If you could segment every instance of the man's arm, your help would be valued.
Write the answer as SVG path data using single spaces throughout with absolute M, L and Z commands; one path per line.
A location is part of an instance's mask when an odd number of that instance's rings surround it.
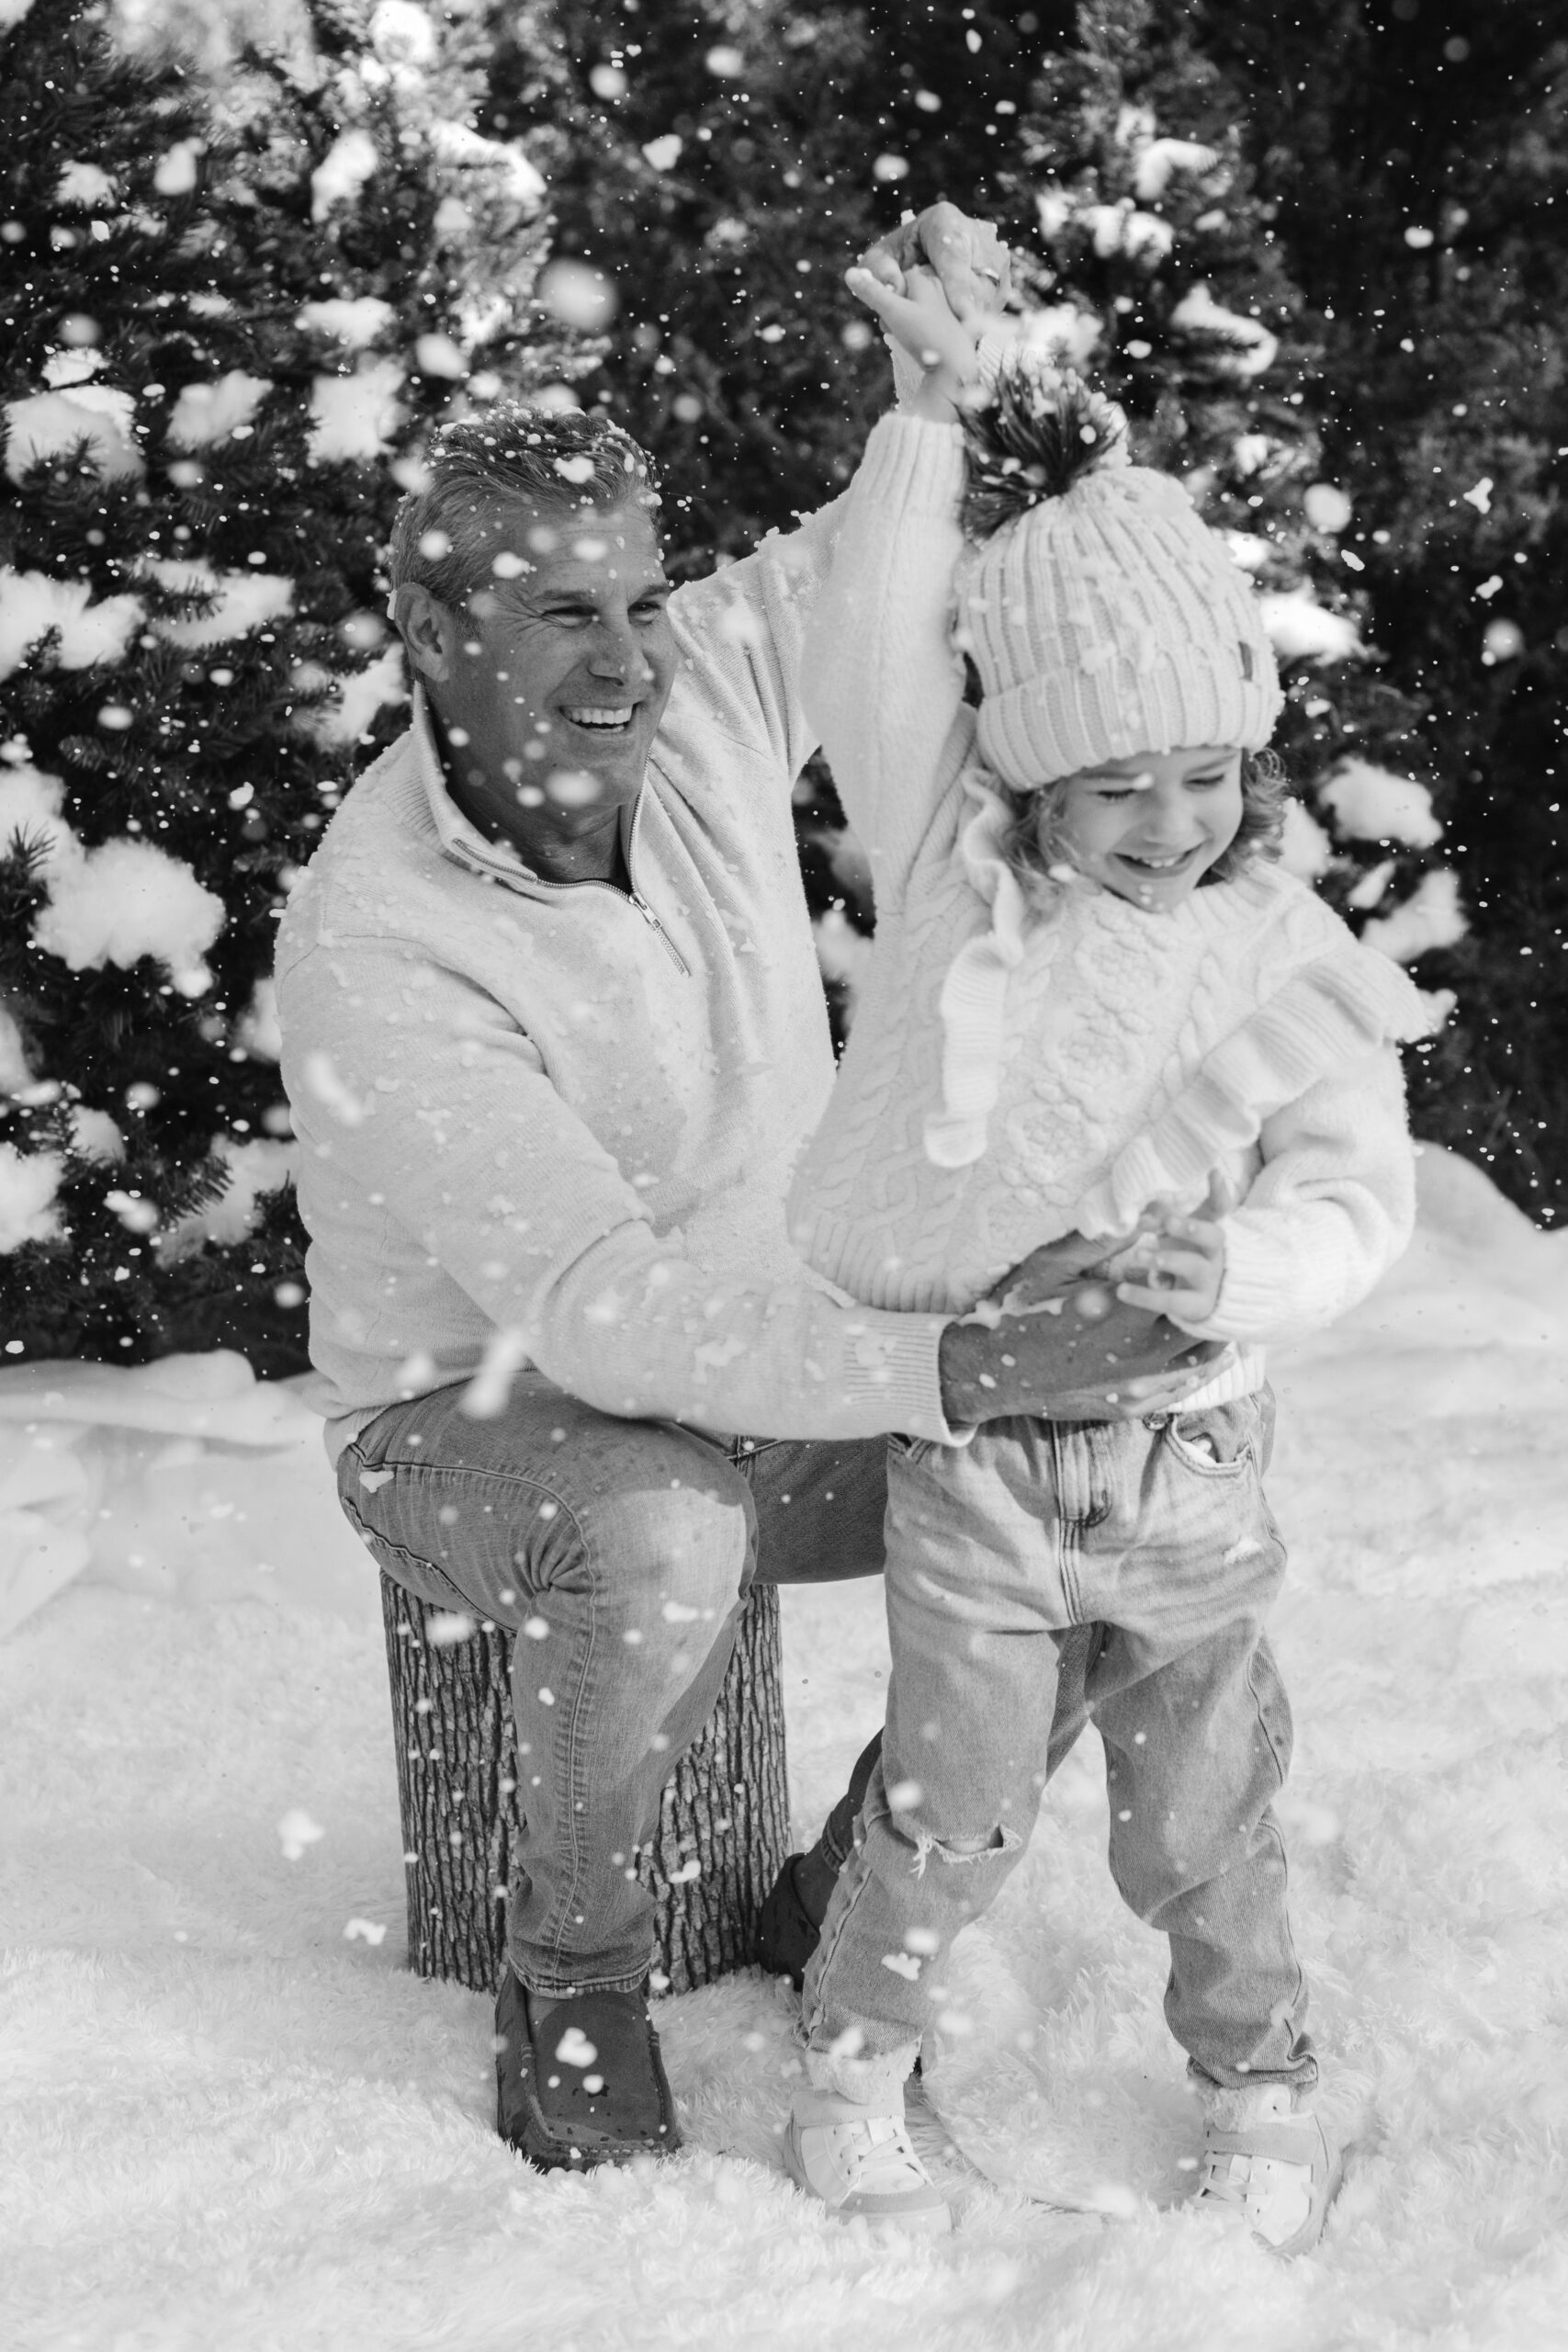
M 670 605 L 688 670 L 700 673 L 706 716 L 738 741 L 775 755 L 782 789 L 787 791 L 818 741 L 800 695 L 806 632 L 832 563 L 843 502 L 835 500 L 807 517 L 794 532 L 770 532 L 750 556 L 679 589 Z M 954 315 L 967 324 L 995 308 L 1007 292 L 1008 255 L 994 229 L 946 203 L 931 206 L 867 251 L 863 265 L 903 285 L 903 266 L 921 262 L 933 273 Z
M 1202 1347 L 1167 1320 L 1120 1302 L 1100 1285 L 1083 1285 L 1066 1302 L 1058 1317 L 1005 1317 L 991 1329 L 961 1320 L 947 1325 L 939 1346 L 939 1366 L 944 1410 L 953 1423 L 981 1423 L 1005 1414 L 1066 1421 L 1113 1421 L 1173 1409 L 1211 1374 L 1204 1367 L 1224 1351 L 1213 1343 Z
M 951 1376 L 963 1410 L 950 1418 L 943 1402 L 943 1317 L 863 1309 L 802 1279 L 772 1284 L 712 1275 L 682 1255 L 678 1238 L 655 1235 L 637 1191 L 551 1083 L 529 1041 L 497 1004 L 456 971 L 435 968 L 404 940 L 338 936 L 290 965 L 280 977 L 285 1077 L 307 1166 L 301 1197 L 335 1184 L 344 1204 L 368 1198 L 409 1237 L 410 1253 L 438 1264 L 493 1328 L 499 1361 L 530 1360 L 560 1387 L 608 1413 L 785 1437 L 857 1437 L 897 1429 L 947 1442 L 959 1419 L 1042 1408 L 1056 1365 L 1077 1372 L 1085 1353 L 1021 1318 L 1015 1345 L 1007 1328 L 961 1342 Z M 440 1059 L 409 1053 L 408 1019 L 445 1041 Z M 370 1323 L 389 1310 L 379 1293 L 364 1303 Z

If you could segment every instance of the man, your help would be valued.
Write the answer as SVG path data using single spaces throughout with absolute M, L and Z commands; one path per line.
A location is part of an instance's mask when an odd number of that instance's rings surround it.
M 363 778 L 333 823 L 281 927 L 277 967 L 286 1080 L 301 1143 L 299 1204 L 310 1231 L 311 1343 L 345 1510 L 385 1570 L 418 1595 L 517 1627 L 513 1692 L 527 1823 L 497 2014 L 500 2131 L 536 2165 L 580 2166 L 677 2144 L 674 2112 L 644 2002 L 652 1916 L 634 1867 L 669 1773 L 712 1710 L 748 1584 L 879 1571 L 886 1431 L 953 1442 L 966 1425 L 1021 1409 L 1105 1417 L 1107 1384 L 1157 1374 L 1187 1341 L 1140 1316 L 999 1312 L 993 1323 L 861 1309 L 807 1275 L 789 1248 L 783 1212 L 791 1166 L 825 1105 L 833 1063 L 793 842 L 790 788 L 810 749 L 795 688 L 801 629 L 832 549 L 831 508 L 713 579 L 671 594 L 659 558 L 649 460 L 604 418 L 505 408 L 446 430 L 399 518 L 392 547 L 393 611 L 417 682 L 412 725 Z M 908 231 L 964 309 L 998 292 L 1006 260 L 993 235 L 941 207 Z

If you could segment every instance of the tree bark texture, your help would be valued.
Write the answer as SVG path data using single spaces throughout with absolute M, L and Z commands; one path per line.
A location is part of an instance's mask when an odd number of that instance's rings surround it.
M 382 1577 L 406 1876 L 410 1965 L 420 1973 L 491 1993 L 498 1984 L 505 1952 L 505 1916 L 513 1856 L 522 1823 L 509 1679 L 513 1637 L 487 1621 L 456 1641 L 447 1638 L 457 1622 Z M 639 1871 L 654 1897 L 657 1919 L 653 1990 L 683 1992 L 750 1963 L 759 1909 L 786 1855 L 788 1819 L 778 1598 L 774 1587 L 758 1586 L 746 1603 L 727 1676 L 710 1723 L 664 1787 L 658 1831 L 638 1856 Z

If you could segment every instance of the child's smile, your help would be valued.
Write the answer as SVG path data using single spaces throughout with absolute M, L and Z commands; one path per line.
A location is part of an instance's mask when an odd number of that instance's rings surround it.
M 1181 903 L 1234 842 L 1242 820 L 1241 753 L 1234 748 L 1211 746 L 1167 752 L 1144 752 L 1111 761 L 1067 778 L 1043 801 L 1042 821 L 1082 874 L 1135 905 L 1164 912 Z

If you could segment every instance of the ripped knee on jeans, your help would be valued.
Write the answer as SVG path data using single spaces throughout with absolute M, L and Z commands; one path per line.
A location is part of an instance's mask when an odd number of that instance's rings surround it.
M 986 1836 L 969 1838 L 939 1838 L 931 1832 L 916 1831 L 913 1841 L 915 1848 L 914 1875 L 923 1875 L 927 1862 L 933 1854 L 950 1866 L 961 1867 L 998 1852 L 1014 1852 L 1024 1843 L 1019 1831 L 999 1824 Z

